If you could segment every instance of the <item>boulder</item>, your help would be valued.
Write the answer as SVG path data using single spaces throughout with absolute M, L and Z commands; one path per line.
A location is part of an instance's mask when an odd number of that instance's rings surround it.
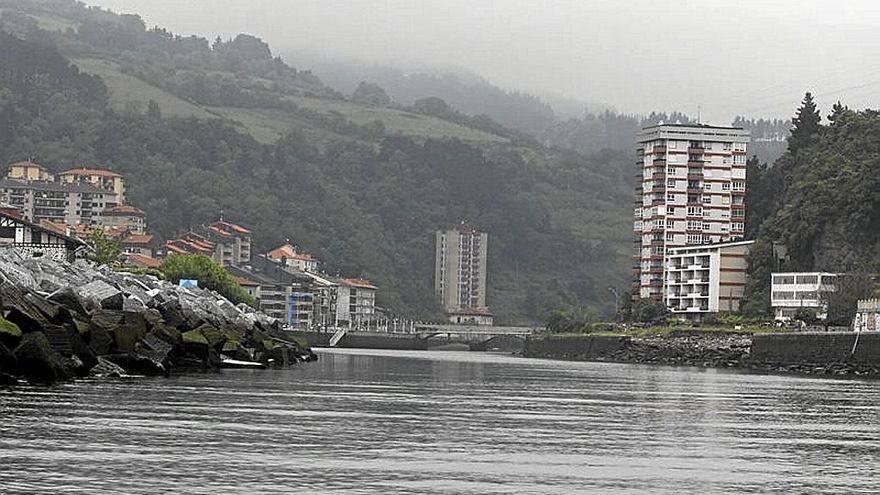
M 112 334 L 114 341 L 114 349 L 119 352 L 131 352 L 135 350 L 135 344 L 146 335 L 147 331 L 146 322 L 141 313 L 133 312 L 124 312 L 122 323 L 112 330 Z
M 18 368 L 17 360 L 14 354 L 7 346 L 0 342 L 0 372 L 14 374 Z
M 89 331 L 88 347 L 96 356 L 104 355 L 110 352 L 111 347 L 113 344 L 113 338 L 107 330 L 101 327 L 91 327 Z
M 75 291 L 70 287 L 65 287 L 47 296 L 48 299 L 67 308 L 81 317 L 85 317 L 92 313 L 96 308 L 93 304 L 77 295 Z
M 22 333 L 19 327 L 14 323 L 7 320 L 0 315 L 0 344 L 3 344 L 10 348 L 16 347 L 20 341 L 22 336 Z
M 210 347 L 218 351 L 222 350 L 223 346 L 227 339 L 227 338 L 219 329 L 212 325 L 207 323 L 204 323 L 198 327 L 195 331 L 200 332 L 205 338 Z
M 18 363 L 20 373 L 24 375 L 30 383 L 50 384 L 58 381 L 72 378 L 75 374 L 73 365 L 57 352 L 53 350 L 44 333 L 33 332 L 24 334 L 21 342 L 14 352 L 15 357 Z
M 106 310 L 122 310 L 123 306 L 124 296 L 123 292 L 116 287 L 102 280 L 95 280 L 82 286 L 77 289 L 77 294 L 81 297 L 94 303 L 98 306 Z
M 109 360 L 103 357 L 99 357 L 97 360 L 97 364 L 91 369 L 89 375 L 96 377 L 120 377 L 126 375 L 127 373 L 125 369 Z
M 153 308 L 148 308 L 143 312 L 143 316 L 146 321 L 149 328 L 153 328 L 158 324 L 163 321 L 161 313 L 157 310 Z

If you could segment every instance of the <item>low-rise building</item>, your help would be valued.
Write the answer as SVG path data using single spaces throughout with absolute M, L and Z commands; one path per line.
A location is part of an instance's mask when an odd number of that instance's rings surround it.
M 807 311 L 820 319 L 825 319 L 827 315 L 827 294 L 835 290 L 837 274 L 821 272 L 791 272 L 789 273 L 773 273 L 771 281 L 771 304 L 777 321 L 789 321 L 799 312 Z
M 58 178 L 62 183 L 69 184 L 88 184 L 103 190 L 113 193 L 112 206 L 125 204 L 125 181 L 122 175 L 110 170 L 102 169 L 77 168 L 65 171 L 58 174 Z
M 0 201 L 7 203 L 19 209 L 24 219 L 36 223 L 44 220 L 71 225 L 83 224 L 88 225 L 100 224 L 104 210 L 115 203 L 114 193 L 86 184 L 66 184 L 55 182 L 45 182 L 5 179 L 0 181 Z
M 857 301 L 857 312 L 853 324 L 853 329 L 858 332 L 869 331 L 880 331 L 880 299 L 868 299 Z
M 303 275 L 287 269 L 283 266 L 263 256 L 256 256 L 252 268 L 231 265 L 226 267 L 227 271 L 238 279 L 244 279 L 257 283 L 258 287 L 241 285 L 254 297 L 257 308 L 270 316 L 277 318 L 285 322 L 289 327 L 304 329 L 311 328 L 313 324 L 314 307 L 309 277 Z
M 449 322 L 456 324 L 465 325 L 492 326 L 494 322 L 494 316 L 487 308 L 463 308 L 465 309 L 456 310 L 448 313 Z
M 298 250 L 296 247 L 289 244 L 285 244 L 270 251 L 266 254 L 269 258 L 282 263 L 286 266 L 295 268 L 304 272 L 315 273 L 318 271 L 318 260 L 309 254 Z
M 118 205 L 103 209 L 100 221 L 101 225 L 107 227 L 120 227 L 128 229 L 132 234 L 141 234 L 145 233 L 147 228 L 146 221 L 147 216 L 145 212 L 133 206 L 127 205 Z
M 215 261 L 223 266 L 245 266 L 251 263 L 252 257 L 252 231 L 242 226 L 221 220 L 202 227 L 200 234 L 205 238 L 215 244 L 215 251 L 213 255 Z
M 14 209 L 0 208 L 0 247 L 11 247 L 28 257 L 46 257 L 58 261 L 72 261 L 78 251 L 86 246 L 82 240 L 41 226 L 20 217 Z
M 336 317 L 338 326 L 347 326 L 351 328 L 367 328 L 375 318 L 375 297 L 377 288 L 367 280 L 356 278 L 344 278 L 336 281 L 339 286 L 337 292 Z
M 130 234 L 123 237 L 120 243 L 121 250 L 125 253 L 135 254 L 139 254 L 144 256 L 153 257 L 157 251 L 157 247 L 155 236 L 148 234 Z
M 745 259 L 754 241 L 738 241 L 732 242 L 672 248 L 667 252 L 665 262 L 665 288 L 664 293 L 667 307 L 673 314 L 698 321 L 710 314 L 739 311 L 745 285 L 747 264 Z

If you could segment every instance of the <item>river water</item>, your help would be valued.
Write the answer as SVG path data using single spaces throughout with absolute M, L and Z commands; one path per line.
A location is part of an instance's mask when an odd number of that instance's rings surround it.
M 433 494 L 678 493 L 880 493 L 880 381 L 818 379 L 714 370 L 535 360 L 480 353 L 337 350 L 320 352 L 321 361 L 279 371 L 228 371 L 218 374 L 73 383 L 49 389 L 23 388 L 0 392 L 0 493 L 429 493 Z

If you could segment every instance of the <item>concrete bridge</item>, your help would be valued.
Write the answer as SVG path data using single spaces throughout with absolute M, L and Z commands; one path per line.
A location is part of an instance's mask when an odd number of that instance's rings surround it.
M 473 350 L 517 350 L 522 348 L 526 338 L 537 329 L 529 327 L 514 327 L 490 326 L 434 324 L 424 324 L 418 323 L 405 331 L 360 331 L 344 329 L 330 329 L 321 332 L 311 331 L 293 331 L 292 333 L 308 339 L 312 346 L 376 348 L 385 349 L 407 349 L 414 350 L 435 348 L 457 344 L 464 345 Z

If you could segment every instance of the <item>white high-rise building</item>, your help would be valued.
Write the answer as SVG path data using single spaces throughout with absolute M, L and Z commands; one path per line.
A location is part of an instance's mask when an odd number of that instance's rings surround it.
M 487 253 L 488 235 L 464 224 L 452 229 L 437 231 L 435 235 L 435 294 L 448 313 L 468 309 L 486 309 L 487 267 Z
M 670 248 L 735 241 L 743 238 L 745 220 L 744 199 L 746 187 L 746 156 L 749 133 L 741 128 L 704 125 L 661 124 L 643 128 L 638 139 L 638 185 L 636 189 L 635 220 L 634 224 L 639 297 L 662 301 L 666 266 L 664 258 Z

